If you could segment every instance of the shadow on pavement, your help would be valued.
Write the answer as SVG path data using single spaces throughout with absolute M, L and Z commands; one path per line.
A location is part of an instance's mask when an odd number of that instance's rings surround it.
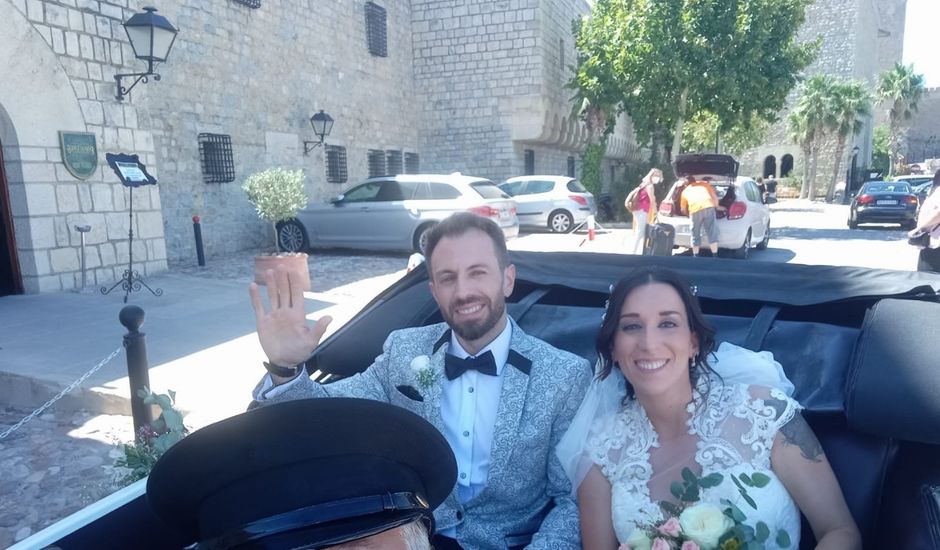
M 888 242 L 906 240 L 906 232 L 896 227 L 884 226 L 860 226 L 859 229 L 852 230 L 848 228 L 828 229 L 792 227 L 777 227 L 772 229 L 771 238 L 796 239 L 807 239 L 846 240 L 859 239 L 883 241 Z M 864 235 L 859 234 L 863 231 Z

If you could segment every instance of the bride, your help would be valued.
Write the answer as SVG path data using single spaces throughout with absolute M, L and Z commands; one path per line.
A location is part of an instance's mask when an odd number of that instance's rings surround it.
M 587 550 L 649 547 L 650 539 L 639 536 L 669 519 L 666 511 L 679 511 L 684 504 L 676 495 L 674 485 L 688 479 L 690 471 L 701 483 L 697 501 L 724 509 L 732 502 L 746 517 L 742 525 L 769 527 L 770 537 L 764 536 L 766 548 L 799 548 L 800 510 L 807 518 L 820 548 L 861 549 L 861 539 L 830 466 L 816 437 L 799 412 L 802 407 L 778 388 L 734 383 L 715 374 L 707 361 L 714 348 L 714 329 L 707 323 L 689 286 L 677 273 L 651 266 L 621 280 L 613 289 L 596 343 L 600 365 L 596 381 L 558 451 L 577 491 L 583 544 Z M 719 534 L 682 548 L 716 548 Z M 747 487 L 743 483 L 742 479 L 762 481 Z M 785 530 L 784 538 L 773 536 Z

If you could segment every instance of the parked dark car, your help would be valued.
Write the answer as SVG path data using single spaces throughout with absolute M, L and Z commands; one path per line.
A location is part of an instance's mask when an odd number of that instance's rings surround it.
M 511 258 L 517 269 L 515 288 L 508 300 L 507 310 L 525 332 L 595 362 L 594 342 L 610 284 L 639 266 L 660 265 L 680 272 L 693 283 L 708 320 L 717 328 L 716 341 L 772 352 L 796 387 L 793 395 L 804 407 L 802 414 L 813 428 L 834 471 L 867 548 L 940 549 L 940 387 L 937 367 L 940 345 L 940 275 L 851 267 L 816 266 L 677 257 L 656 257 L 613 254 L 515 252 Z M 382 350 L 384 340 L 391 330 L 440 322 L 442 317 L 430 293 L 426 269 L 411 272 L 375 299 L 318 347 L 306 366 L 326 383 L 364 370 Z M 147 502 L 144 479 L 27 539 L 34 549 L 54 544 L 63 550 L 93 548 L 177 548 L 188 543 L 159 521 Z M 814 534 L 804 519 L 800 548 L 815 548 Z
M 903 229 L 912 229 L 916 224 L 917 209 L 919 204 L 917 196 L 908 184 L 901 182 L 869 181 L 864 184 L 852 201 L 847 224 L 849 228 L 854 229 L 860 224 L 867 223 L 899 223 Z

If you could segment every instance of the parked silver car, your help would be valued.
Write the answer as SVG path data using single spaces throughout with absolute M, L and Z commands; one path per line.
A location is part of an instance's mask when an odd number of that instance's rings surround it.
M 499 185 L 500 189 L 511 195 L 517 204 L 519 222 L 521 226 L 537 228 L 548 228 L 554 232 L 565 233 L 587 220 L 588 215 L 596 215 L 596 205 L 594 197 L 577 179 L 565 176 L 542 176 L 532 175 L 511 178 Z
M 517 237 L 519 229 L 515 202 L 490 180 L 453 173 L 448 175 L 424 174 L 411 174 L 370 178 L 325 203 L 312 203 L 298 214 L 297 218 L 278 224 L 277 231 L 281 247 L 288 251 L 300 251 L 312 247 L 335 247 L 377 250 L 412 250 L 423 252 L 426 245 L 428 232 L 439 221 L 455 212 L 470 211 L 490 219 L 499 225 L 507 239 Z

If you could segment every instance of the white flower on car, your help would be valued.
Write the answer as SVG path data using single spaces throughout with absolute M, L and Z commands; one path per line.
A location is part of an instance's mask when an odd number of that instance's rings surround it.
M 425 355 L 420 355 L 411 360 L 410 367 L 415 374 L 419 385 L 426 390 L 433 386 L 437 380 L 437 373 L 431 367 L 431 362 L 429 357 Z
M 720 537 L 734 526 L 734 522 L 717 506 L 706 503 L 700 503 L 687 508 L 680 514 L 679 520 L 683 533 L 691 539 L 698 543 L 702 550 L 712 550 L 717 548 Z

